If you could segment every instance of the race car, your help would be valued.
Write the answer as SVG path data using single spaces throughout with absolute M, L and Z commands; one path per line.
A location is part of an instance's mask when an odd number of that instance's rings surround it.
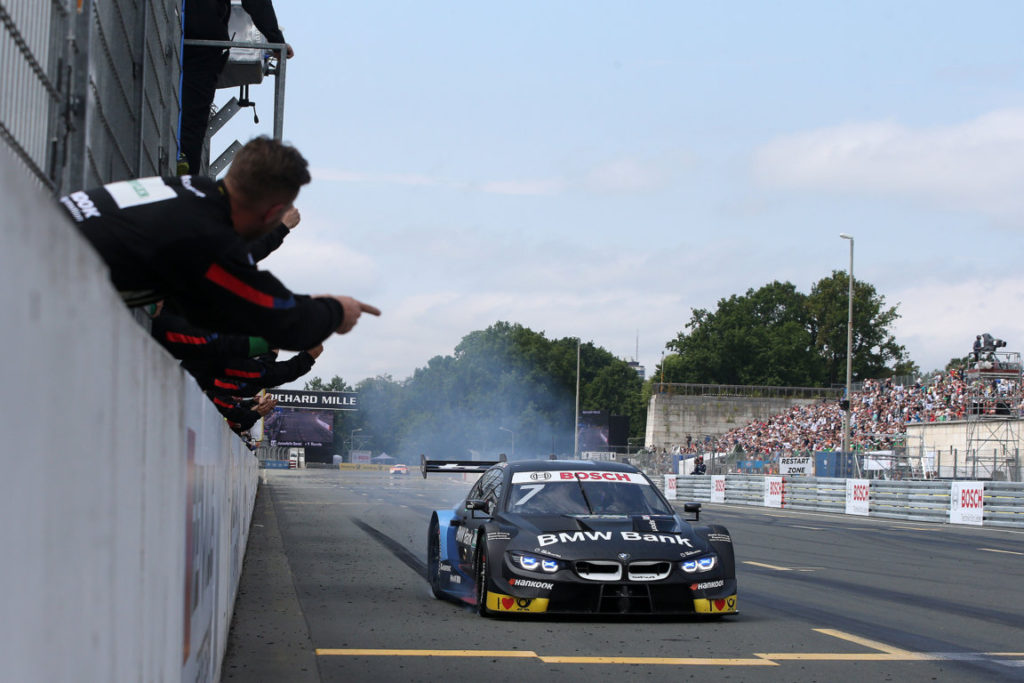
M 389 474 L 398 474 L 405 475 L 409 474 L 408 466 L 399 462 L 398 464 L 392 465 L 389 470 Z
M 481 616 L 509 613 L 616 614 L 692 614 L 718 616 L 738 613 L 733 545 L 727 529 L 718 525 L 699 525 L 700 503 L 686 503 L 683 510 L 693 517 L 684 520 L 645 475 L 636 468 L 625 463 L 566 460 L 539 460 L 504 462 L 421 460 L 423 477 L 433 472 L 483 472 L 464 500 L 453 509 L 433 511 L 428 528 L 426 577 L 435 597 L 471 604 Z

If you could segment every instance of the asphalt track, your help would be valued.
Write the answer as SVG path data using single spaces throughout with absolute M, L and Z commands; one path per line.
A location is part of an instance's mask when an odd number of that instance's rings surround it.
M 433 599 L 424 578 L 425 539 L 430 510 L 457 504 L 470 485 L 455 477 L 390 476 L 382 473 L 318 469 L 267 472 L 268 483 L 260 486 L 222 677 L 226 681 L 335 681 L 542 680 L 550 676 L 560 681 L 642 680 L 817 681 L 1024 681 L 1024 531 L 920 523 L 705 503 L 702 519 L 728 526 L 736 547 L 740 614 L 717 621 L 696 619 L 582 618 L 482 619 L 463 606 Z

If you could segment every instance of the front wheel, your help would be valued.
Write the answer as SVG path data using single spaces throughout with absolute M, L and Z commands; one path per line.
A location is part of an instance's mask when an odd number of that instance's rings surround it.
M 489 567 L 488 560 L 483 538 L 481 537 L 478 543 L 476 561 L 476 570 L 475 574 L 476 582 L 476 610 L 479 615 L 485 617 L 489 617 L 494 613 L 486 605 L 488 592 L 487 588 L 488 584 L 488 575 Z
M 427 566 L 426 570 L 428 583 L 435 598 L 442 599 L 445 597 L 440 588 L 440 572 L 439 561 L 440 555 L 440 533 L 439 526 L 436 519 L 432 520 L 428 534 L 428 551 Z

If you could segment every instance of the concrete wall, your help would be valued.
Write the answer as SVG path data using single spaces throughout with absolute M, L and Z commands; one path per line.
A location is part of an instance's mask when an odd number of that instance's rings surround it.
M 907 455 L 933 457 L 932 469 L 944 477 L 965 476 L 974 476 L 1003 478 L 1008 476 L 1012 480 L 1020 480 L 1020 468 L 1024 465 L 1022 461 L 1009 462 L 1014 456 L 1012 450 L 1016 449 L 1020 456 L 1024 457 L 1019 439 L 1021 431 L 1020 424 L 1001 420 L 974 425 L 975 447 L 979 453 L 968 453 L 969 423 L 965 421 L 922 423 L 911 423 L 907 425 Z M 1010 455 L 1002 452 L 1003 445 L 1011 449 Z
M 753 420 L 764 420 L 787 411 L 794 405 L 809 405 L 817 403 L 820 399 L 685 395 L 665 393 L 656 393 L 650 398 L 644 444 L 649 447 L 666 448 L 685 443 L 688 434 L 696 440 L 706 435 L 719 436 L 732 429 L 748 423 Z
M 26 172 L 0 147 L 0 309 L 5 331 L 0 381 L 5 450 L 0 478 L 0 581 L 5 593 L 0 605 L 0 659 L 4 681 L 212 681 L 218 678 L 258 478 L 254 459 L 178 367 L 133 320 L 110 285 L 102 263 L 45 194 L 27 179 Z

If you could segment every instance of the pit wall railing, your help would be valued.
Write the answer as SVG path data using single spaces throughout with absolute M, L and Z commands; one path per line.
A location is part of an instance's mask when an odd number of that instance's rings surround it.
M 0 0 L 0 140 L 50 193 L 57 195 L 126 178 L 172 174 L 176 163 L 182 29 L 181 0 Z
M 0 658 L 3 681 L 219 681 L 258 481 L 257 462 L 195 385 L 132 317 L 110 284 L 103 262 L 78 234 L 47 190 L 31 179 L 24 166 L 0 144 L 0 313 L 6 329 L 4 357 L 0 364 L 0 414 L 4 419 L 4 463 L 0 486 L 0 586 Z
M 998 481 L 952 480 L 904 481 L 788 476 L 731 475 L 701 476 L 664 475 L 663 485 L 667 497 L 682 502 L 702 502 L 746 505 L 865 516 L 924 522 L 979 524 L 996 527 L 1024 528 L 1024 483 Z

